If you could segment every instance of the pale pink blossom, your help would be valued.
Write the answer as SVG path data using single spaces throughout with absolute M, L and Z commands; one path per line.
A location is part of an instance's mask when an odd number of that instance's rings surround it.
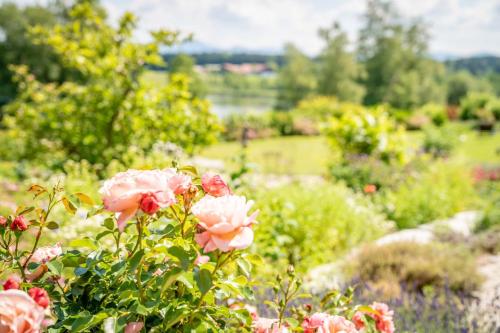
M 331 315 L 324 313 L 316 313 L 311 316 L 306 318 L 305 318 L 302 324 L 302 328 L 304 329 L 304 333 L 356 333 L 358 332 L 355 326 L 352 322 L 341 316 Z
M 201 265 L 206 263 L 209 262 L 210 259 L 209 256 L 202 255 L 198 255 L 198 256 L 195 260 L 194 264 L 197 265 Z
M 131 322 L 127 324 L 125 328 L 124 333 L 139 333 L 142 329 L 144 327 L 144 323 L 142 322 Z
M 248 217 L 248 213 L 253 203 L 252 201 L 247 202 L 245 197 L 232 195 L 216 197 L 206 195 L 192 207 L 193 214 L 198 218 L 199 222 L 198 226 L 204 231 L 195 235 L 195 239 L 199 245 L 203 248 L 205 253 L 218 249 L 224 252 L 248 247 L 253 241 L 253 232 L 250 226 L 254 223 L 258 212 L 255 212 Z
M 154 196 L 156 203 L 162 208 L 169 206 L 175 203 L 175 196 L 169 184 L 170 180 L 173 175 L 171 169 L 161 170 L 136 170 L 132 169 L 125 172 L 119 173 L 109 180 L 105 181 L 100 191 L 103 199 L 104 207 L 109 211 L 118 213 L 118 227 L 121 233 L 125 228 L 126 222 L 134 216 L 140 207 L 143 196 Z
M 353 321 L 358 329 L 363 329 L 365 325 L 363 319 L 364 315 L 372 317 L 375 321 L 375 325 L 378 331 L 382 333 L 394 333 L 395 327 L 393 321 L 393 311 L 389 309 L 388 305 L 384 304 L 385 303 L 373 302 L 370 307 L 375 311 L 373 312 L 365 312 L 357 311 L 353 317 Z
M 43 321 L 45 316 L 44 309 L 37 304 L 27 293 L 19 290 L 10 290 L 0 292 L 0 333 L 39 333 L 41 330 Z
M 39 263 L 44 264 L 48 262 L 56 257 L 61 255 L 62 253 L 62 248 L 60 243 L 58 243 L 52 246 L 41 247 L 37 248 L 33 254 L 33 256 L 31 257 L 29 262 Z
M 231 194 L 231 191 L 229 187 L 223 180 L 220 175 L 215 174 L 211 173 L 206 173 L 201 178 L 203 190 L 209 195 L 216 197 L 218 197 Z
M 170 173 L 169 185 L 170 189 L 174 192 L 175 195 L 181 195 L 188 191 L 191 186 L 192 182 L 192 181 L 191 177 L 183 173 L 180 173 L 176 171 L 176 169 L 171 168 L 164 170 Z
M 263 318 L 261 317 L 254 321 L 253 324 L 254 332 L 257 333 L 287 333 L 289 332 L 288 328 L 283 325 L 280 326 L 278 320 L 276 319 Z

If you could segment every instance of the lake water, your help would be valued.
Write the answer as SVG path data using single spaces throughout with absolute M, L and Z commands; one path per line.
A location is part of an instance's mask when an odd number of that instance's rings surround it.
M 259 97 L 216 95 L 210 95 L 206 97 L 211 103 L 211 111 L 216 114 L 220 118 L 224 118 L 231 114 L 236 113 L 244 114 L 247 113 L 255 113 L 269 111 L 275 106 L 275 99 L 272 97 Z

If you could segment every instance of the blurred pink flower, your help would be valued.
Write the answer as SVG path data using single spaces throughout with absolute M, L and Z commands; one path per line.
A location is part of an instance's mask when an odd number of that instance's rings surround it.
M 198 255 L 194 262 L 195 265 L 201 265 L 206 263 L 209 262 L 210 259 L 209 256 L 202 255 Z
M 253 324 L 254 332 L 257 333 L 287 333 L 290 331 L 286 327 L 282 325 L 281 327 L 279 326 L 278 321 L 277 319 L 261 318 L 256 319 Z
M 190 187 L 192 183 L 192 181 L 191 177 L 183 173 L 180 173 L 176 171 L 176 169 L 171 168 L 169 169 L 165 169 L 165 171 L 170 173 L 169 185 L 170 189 L 174 192 L 175 195 L 181 195 L 185 193 Z
M 3 284 L 3 290 L 7 290 L 14 289 L 14 290 L 19 289 L 21 280 L 18 276 L 14 275 L 12 276 L 10 276 Z
M 142 322 L 131 322 L 127 324 L 125 328 L 124 333 L 139 333 L 142 329 L 144 325 L 144 323 Z
M 40 306 L 44 308 L 48 307 L 50 303 L 50 299 L 46 290 L 42 288 L 35 287 L 28 290 L 28 292 L 29 296 Z
M 304 333 L 354 333 L 358 332 L 355 326 L 352 322 L 341 316 L 331 315 L 324 313 L 316 313 L 311 316 L 306 318 L 305 318 L 302 324 L 302 328 L 304 329 Z
M 157 203 L 161 208 L 166 207 L 175 203 L 175 195 L 169 185 L 172 174 L 171 169 L 161 170 L 136 170 L 132 169 L 125 172 L 119 173 L 109 180 L 105 181 L 100 191 L 103 199 L 104 206 L 107 210 L 118 213 L 118 227 L 121 232 L 125 229 L 126 222 L 134 216 L 140 207 L 143 197 L 153 195 Z
M 203 190 L 208 194 L 212 196 L 217 197 L 223 196 L 231 194 L 231 190 L 228 186 L 219 175 L 210 173 L 206 173 L 201 177 Z
M 39 333 L 41 330 L 44 317 L 44 309 L 37 304 L 27 293 L 19 290 L 10 290 L 0 292 L 0 333 Z
M 383 333 L 394 333 L 395 329 L 393 321 L 393 313 L 386 304 L 382 303 L 375 302 L 371 304 L 371 308 L 376 312 L 374 313 L 357 311 L 353 317 L 353 321 L 355 324 L 357 329 L 363 329 L 364 327 L 363 316 L 366 315 L 372 317 L 375 321 L 376 326 L 377 330 Z
M 44 264 L 58 256 L 62 255 L 62 248 L 60 243 L 58 243 L 52 246 L 41 247 L 37 248 L 30 259 L 30 262 L 40 263 Z
M 13 220 L 10 226 L 10 229 L 14 231 L 24 231 L 28 229 L 29 222 L 26 219 L 23 215 L 19 215 Z
M 203 248 L 205 253 L 218 249 L 224 252 L 230 251 L 236 249 L 242 249 L 248 247 L 253 241 L 253 233 L 251 226 L 254 222 L 258 212 L 254 212 L 251 216 L 246 216 L 254 202 L 251 201 L 247 202 L 245 197 L 241 196 L 228 195 L 220 197 L 206 196 L 204 197 L 192 207 L 192 212 L 199 220 L 199 226 L 203 231 L 195 236 L 197 243 Z

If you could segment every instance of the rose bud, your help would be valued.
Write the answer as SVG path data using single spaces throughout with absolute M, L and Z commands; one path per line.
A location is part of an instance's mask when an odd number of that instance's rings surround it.
M 145 194 L 142 198 L 140 205 L 140 209 L 145 213 L 151 215 L 157 212 L 160 208 L 160 206 L 154 194 Z
M 206 173 L 201 177 L 203 190 L 209 195 L 216 197 L 219 197 L 232 194 L 229 187 L 223 180 L 219 175 L 214 174 L 210 173 Z
M 11 276 L 4 282 L 3 286 L 3 290 L 15 289 L 19 289 L 20 285 L 19 282 L 19 278 L 15 277 L 16 276 Z
M 28 293 L 31 298 L 40 306 L 44 308 L 48 307 L 50 303 L 50 300 L 47 291 L 44 289 L 35 287 L 30 289 L 29 289 Z
M 0 227 L 5 227 L 7 224 L 7 218 L 3 216 L 0 216 Z
M 22 215 L 18 215 L 13 221 L 10 226 L 11 230 L 16 231 L 24 231 L 28 229 L 28 222 L 24 216 Z

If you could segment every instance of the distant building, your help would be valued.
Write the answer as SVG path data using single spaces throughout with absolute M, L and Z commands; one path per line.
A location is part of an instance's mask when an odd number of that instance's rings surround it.
M 266 76 L 271 76 L 275 73 L 268 65 L 260 63 L 246 63 L 238 64 L 228 63 L 224 63 L 221 65 L 217 64 L 197 65 L 195 68 L 196 71 L 200 73 L 213 73 L 215 72 L 230 73 L 242 75 L 253 75 L 251 74 Z

